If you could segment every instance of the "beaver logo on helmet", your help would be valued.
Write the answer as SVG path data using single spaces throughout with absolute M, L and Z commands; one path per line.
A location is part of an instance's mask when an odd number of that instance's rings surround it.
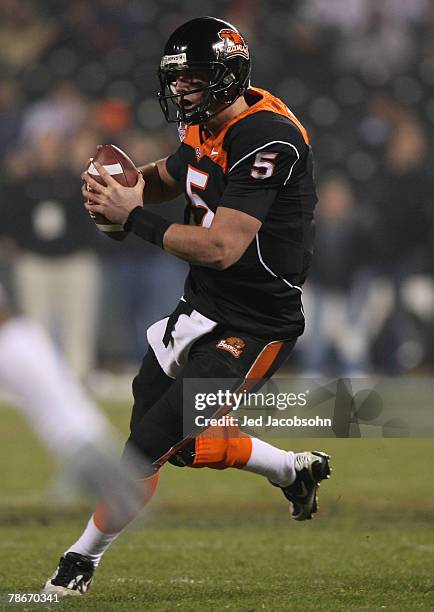
M 223 29 L 218 32 L 219 37 L 223 42 L 223 51 L 227 57 L 235 56 L 238 55 L 243 57 L 248 60 L 249 58 L 249 50 L 247 45 L 242 35 L 234 30 L 228 29 Z

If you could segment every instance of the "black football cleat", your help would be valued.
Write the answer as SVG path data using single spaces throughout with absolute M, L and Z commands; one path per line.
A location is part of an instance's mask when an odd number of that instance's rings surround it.
M 285 497 L 292 505 L 292 518 L 297 521 L 310 520 L 317 511 L 318 507 L 317 500 L 317 491 L 321 481 L 329 478 L 330 471 L 329 461 L 330 457 L 325 453 L 318 451 L 295 453 L 295 463 L 296 479 L 292 484 L 286 487 L 280 487 Z M 272 483 L 275 486 L 280 486 Z
M 51 578 L 46 583 L 42 591 L 44 593 L 56 593 L 61 596 L 75 596 L 84 594 L 89 590 L 91 583 L 94 570 L 94 565 L 90 559 L 77 553 L 70 552 L 60 558 L 59 564 Z

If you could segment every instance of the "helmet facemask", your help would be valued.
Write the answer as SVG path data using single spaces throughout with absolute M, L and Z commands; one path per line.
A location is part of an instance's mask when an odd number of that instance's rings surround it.
M 212 62 L 205 65 L 185 66 L 175 68 L 165 67 L 159 69 L 160 90 L 158 94 L 159 102 L 168 123 L 182 123 L 188 125 L 199 124 L 203 123 L 220 112 L 226 107 L 234 103 L 241 94 L 239 84 L 236 78 L 224 64 L 219 62 Z M 179 93 L 176 89 L 176 82 L 181 74 L 194 81 L 194 76 L 207 83 L 198 87 L 193 86 L 187 91 Z M 187 97 L 202 92 L 202 98 L 200 102 L 191 106 Z

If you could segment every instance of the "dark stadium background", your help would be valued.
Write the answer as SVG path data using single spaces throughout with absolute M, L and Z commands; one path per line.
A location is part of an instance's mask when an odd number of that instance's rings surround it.
M 374 371 L 390 375 L 431 372 L 434 364 L 433 321 L 434 306 L 433 249 L 434 2 L 426 0 L 372 2 L 367 0 L 254 1 L 100 0 L 89 1 L 2 0 L 0 7 L 0 183 L 1 229 L 0 280 L 7 286 L 18 309 L 43 320 L 61 344 L 74 367 L 85 379 L 96 370 L 119 371 L 137 363 L 145 347 L 145 327 L 171 310 L 181 293 L 185 266 L 133 237 L 120 246 L 97 233 L 82 207 L 79 175 L 97 143 L 110 142 L 123 147 L 138 164 L 164 156 L 177 146 L 176 127 L 166 125 L 156 99 L 158 62 L 165 40 L 175 27 L 191 17 L 207 14 L 230 20 L 246 34 L 253 58 L 252 83 L 281 97 L 308 128 L 314 150 L 320 203 L 317 220 L 317 249 L 314 267 L 305 292 L 307 331 L 290 366 L 309 373 L 352 375 Z M 33 263 L 55 288 L 49 305 L 40 302 L 41 285 L 32 274 Z M 183 204 L 181 200 L 165 208 L 172 219 L 181 219 Z M 68 294 L 68 313 L 57 294 Z

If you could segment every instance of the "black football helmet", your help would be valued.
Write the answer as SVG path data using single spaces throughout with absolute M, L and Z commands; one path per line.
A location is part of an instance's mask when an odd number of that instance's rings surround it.
M 159 102 L 167 121 L 188 124 L 198 124 L 203 123 L 239 98 L 249 86 L 251 66 L 249 49 L 244 38 L 234 26 L 227 22 L 211 17 L 200 17 L 187 22 L 178 28 L 170 37 L 165 46 L 158 73 L 161 88 L 158 94 Z M 176 82 L 181 72 L 183 76 L 194 78 L 196 76 L 207 83 L 184 93 L 177 93 Z M 203 92 L 201 103 L 192 107 L 183 99 L 187 94 Z

